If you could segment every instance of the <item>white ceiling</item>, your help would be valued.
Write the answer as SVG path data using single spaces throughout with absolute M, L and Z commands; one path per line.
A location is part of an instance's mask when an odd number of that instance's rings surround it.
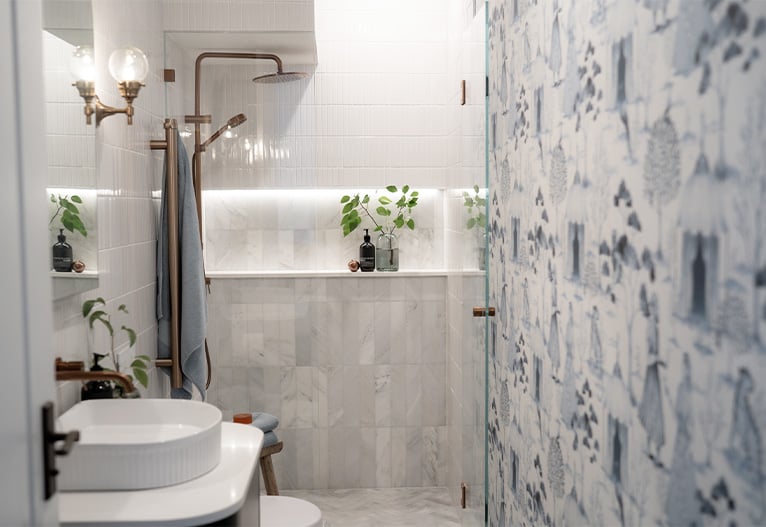
M 308 65 L 317 63 L 315 32 L 281 31 L 279 32 L 166 32 L 166 37 L 195 56 L 204 51 L 223 51 L 265 53 L 277 54 L 283 61 L 285 71 L 290 71 L 290 64 Z M 209 63 L 215 63 L 214 59 Z

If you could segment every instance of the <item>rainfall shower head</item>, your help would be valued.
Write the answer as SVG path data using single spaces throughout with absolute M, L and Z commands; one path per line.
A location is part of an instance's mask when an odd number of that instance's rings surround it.
M 240 125 L 245 122 L 248 118 L 243 114 L 241 113 L 236 115 L 229 119 L 225 125 L 220 128 L 204 142 L 201 146 L 200 150 L 204 152 L 208 146 L 218 138 L 222 134 L 226 131 L 234 128 Z
M 258 76 L 252 79 L 253 82 L 259 84 L 274 84 L 285 83 L 307 78 L 310 74 L 303 72 L 287 72 L 277 71 L 279 72 Z

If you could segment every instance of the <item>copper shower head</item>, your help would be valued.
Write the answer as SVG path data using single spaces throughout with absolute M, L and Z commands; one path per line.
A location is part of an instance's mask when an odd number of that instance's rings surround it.
M 287 72 L 277 71 L 279 72 L 258 76 L 252 79 L 253 82 L 259 84 L 274 84 L 285 83 L 307 78 L 310 74 L 303 72 Z

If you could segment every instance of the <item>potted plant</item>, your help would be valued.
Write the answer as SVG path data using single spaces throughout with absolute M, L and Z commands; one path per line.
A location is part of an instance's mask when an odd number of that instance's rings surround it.
M 341 221 L 344 237 L 354 231 L 362 222 L 364 216 L 370 219 L 375 226 L 374 231 L 379 232 L 376 247 L 376 270 L 381 271 L 398 271 L 398 241 L 394 231 L 406 227 L 413 231 L 416 225 L 412 216 L 412 209 L 417 205 L 419 193 L 406 185 L 399 189 L 394 185 L 389 185 L 384 188 L 392 195 L 382 195 L 377 198 L 377 205 L 374 209 L 374 215 L 371 209 L 371 198 L 367 193 L 362 196 L 358 193 L 352 196 L 343 195 L 339 203 L 343 204 Z M 401 192 L 397 199 L 397 192 Z
M 104 309 L 96 306 L 105 306 L 106 304 L 103 298 L 99 297 L 95 299 L 86 300 L 82 306 L 82 316 L 88 320 L 89 328 L 94 331 L 94 324 L 98 322 L 105 328 L 109 334 L 110 340 L 110 346 L 109 355 L 114 366 L 114 371 L 121 372 L 119 360 L 118 356 L 115 351 L 115 327 L 112 322 L 112 316 Z M 127 374 L 131 381 L 135 380 L 139 382 L 144 388 L 148 388 L 148 378 L 147 369 L 151 359 L 148 355 L 136 355 L 130 365 L 131 373 Z M 129 347 L 134 347 L 136 340 L 136 334 L 134 330 L 122 324 L 119 329 L 127 334 L 129 343 Z M 118 311 L 129 314 L 125 304 L 121 304 L 118 308 Z M 116 386 L 115 389 L 118 395 L 121 395 L 122 386 Z M 96 357 L 96 364 L 97 362 L 100 357 Z
M 50 194 L 50 201 L 55 205 L 56 209 L 49 221 L 49 226 L 59 217 L 62 228 L 59 227 L 58 242 L 53 245 L 52 250 L 52 265 L 54 270 L 60 272 L 69 272 L 72 270 L 73 260 L 72 248 L 70 244 L 66 242 L 65 229 L 72 233 L 76 232 L 80 233 L 83 237 L 87 237 L 87 230 L 80 217 L 80 211 L 76 204 L 82 204 L 82 199 L 77 195 L 65 196 Z
M 476 232 L 478 245 L 478 265 L 480 270 L 486 269 L 486 227 L 487 223 L 486 212 L 486 198 L 483 197 L 478 185 L 474 185 L 472 194 L 466 191 L 463 192 L 464 204 L 469 215 L 466 225 L 467 230 Z

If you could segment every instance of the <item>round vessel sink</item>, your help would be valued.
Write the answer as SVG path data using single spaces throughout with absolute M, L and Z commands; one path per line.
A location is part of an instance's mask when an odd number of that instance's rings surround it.
M 222 415 L 219 409 L 209 404 L 195 401 L 162 399 L 111 399 L 107 400 L 91 400 L 79 403 L 59 417 L 56 428 L 61 431 L 80 430 L 80 439 L 73 447 L 69 455 L 57 458 L 60 474 L 58 480 L 59 489 L 63 491 L 102 490 L 128 490 L 153 488 L 179 484 L 207 473 L 219 464 L 221 453 L 221 425 Z

